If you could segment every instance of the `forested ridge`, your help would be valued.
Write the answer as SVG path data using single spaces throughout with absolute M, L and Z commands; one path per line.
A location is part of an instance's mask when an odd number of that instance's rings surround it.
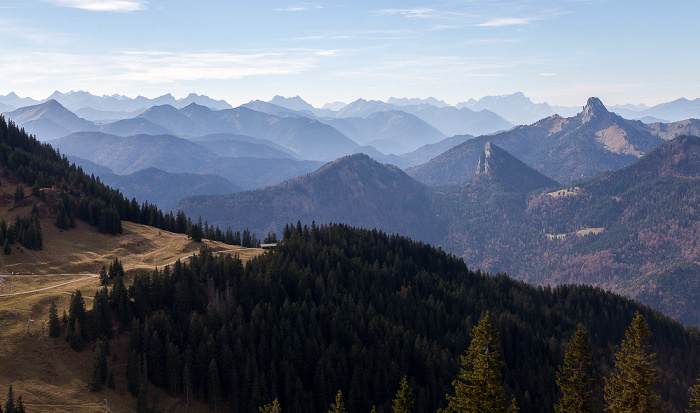
M 652 334 L 650 342 L 662 368 L 660 391 L 662 400 L 671 402 L 672 412 L 682 412 L 689 400 L 688 391 L 700 370 L 697 354 L 700 334 L 643 305 L 599 289 L 585 286 L 534 287 L 502 275 L 490 275 L 468 270 L 461 260 L 430 246 L 401 237 L 337 224 L 325 226 L 287 226 L 279 248 L 252 260 L 244 266 L 236 257 L 214 256 L 204 248 L 188 262 L 136 276 L 127 289 L 118 275 L 109 293 L 105 290 L 95 300 L 101 310 L 87 318 L 86 324 L 106 333 L 104 307 L 116 313 L 119 329 L 129 333 L 129 355 L 125 369 L 130 390 L 143 401 L 146 392 L 143 377 L 183 399 L 196 397 L 215 406 L 229 405 L 236 411 L 257 412 L 258 407 L 278 398 L 284 411 L 326 412 L 340 389 L 348 411 L 389 411 L 393 397 L 404 374 L 415 393 L 415 411 L 433 411 L 444 406 L 460 364 L 459 356 L 468 348 L 472 328 L 487 311 L 501 339 L 505 393 L 515 397 L 521 412 L 551 411 L 558 396 L 555 371 L 562 362 L 565 345 L 581 322 L 589 332 L 597 386 L 612 369 L 614 353 L 636 311 L 645 316 Z M 595 403 L 602 409 L 602 394 L 596 393 Z
M 97 228 L 102 233 L 117 234 L 122 232 L 122 220 L 147 225 L 172 232 L 186 234 L 198 241 L 204 238 L 249 247 L 258 245 L 260 240 L 248 230 L 234 232 L 231 228 L 223 230 L 200 220 L 194 222 L 183 213 L 164 212 L 155 205 L 147 202 L 139 203 L 133 198 L 129 200 L 119 192 L 102 183 L 98 177 L 88 175 L 79 167 L 71 163 L 48 143 L 43 143 L 0 115 L 0 162 L 5 168 L 3 172 L 6 176 L 11 173 L 30 188 L 32 197 L 27 196 L 26 200 L 41 201 L 41 209 L 47 215 L 56 217 L 55 225 L 65 230 L 75 227 L 75 218 L 80 219 Z M 33 211 L 31 217 L 17 217 L 11 239 L 17 238 L 27 248 L 40 249 L 42 244 L 40 227 L 36 218 L 40 214 Z M 25 199 L 24 186 L 19 184 L 15 193 L 15 205 Z M 0 241 L 5 241 L 7 233 L 3 231 Z

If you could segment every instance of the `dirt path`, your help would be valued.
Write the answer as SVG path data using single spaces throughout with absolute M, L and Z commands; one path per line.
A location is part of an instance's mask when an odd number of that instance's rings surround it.
M 69 284 L 98 277 L 100 274 L 88 274 L 87 273 L 88 277 L 78 279 L 66 282 L 51 286 L 38 289 L 7 294 L 0 294 L 0 297 L 16 296 L 17 295 L 28 294 L 38 292 L 55 288 L 63 286 Z M 87 275 L 85 274 L 54 274 L 57 275 L 68 275 L 72 276 L 77 275 Z M 38 276 L 44 276 L 43 274 Z
M 69 284 L 94 278 L 99 277 L 99 274 L 89 274 L 81 273 L 79 274 L 49 274 L 15 275 L 18 276 L 38 276 L 59 275 L 78 276 L 83 275 L 87 275 L 87 277 L 82 278 L 66 282 L 51 286 L 38 289 L 7 294 L 0 294 L 0 297 L 5 297 L 14 296 L 33 293 L 47 290 L 60 287 Z M 161 265 L 156 267 L 163 267 L 167 266 L 172 265 L 179 260 L 184 260 L 192 256 L 196 253 L 193 253 L 188 255 L 181 257 L 169 263 Z M 218 254 L 229 253 L 233 252 L 240 251 L 248 248 L 240 248 L 233 250 L 226 250 L 213 252 L 213 254 Z

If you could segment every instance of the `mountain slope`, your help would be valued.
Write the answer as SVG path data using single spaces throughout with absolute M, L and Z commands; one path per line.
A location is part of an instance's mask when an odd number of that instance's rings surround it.
M 124 137 L 95 132 L 83 132 L 70 135 L 52 142 L 63 153 L 76 156 L 110 168 L 116 173 L 122 175 L 127 174 L 151 167 L 160 168 L 170 172 L 179 172 L 194 171 L 207 161 L 214 159 L 216 155 L 207 149 L 190 141 L 170 135 L 140 135 Z
M 488 134 L 512 128 L 513 124 L 492 111 L 488 110 L 480 110 L 476 111 L 466 108 L 459 109 L 451 106 L 443 107 L 439 108 L 431 105 L 423 104 L 422 105 L 401 107 L 401 109 L 418 117 L 428 123 L 434 126 L 447 136 L 462 135 L 467 134 L 476 136 Z
M 482 136 L 459 145 L 423 164 L 408 170 L 409 174 L 424 183 L 431 185 L 461 184 L 474 176 L 480 153 L 486 141 L 492 142 L 546 175 L 562 183 L 567 183 L 592 176 L 602 171 L 618 169 L 632 162 L 643 154 L 661 144 L 665 141 L 654 134 L 650 128 L 638 121 L 629 121 L 607 111 L 598 98 L 591 98 L 580 114 L 570 118 L 564 118 L 554 115 L 528 126 L 517 127 L 512 130 L 486 137 Z
M 426 144 L 435 143 L 445 138 L 444 134 L 424 121 L 413 115 L 399 110 L 388 110 L 375 112 L 364 118 L 357 117 L 335 118 L 323 118 L 319 120 L 335 128 L 361 145 L 371 145 L 383 153 L 388 154 L 398 154 L 412 151 Z
M 202 195 L 217 195 L 238 192 L 242 189 L 221 176 L 212 174 L 178 173 L 167 172 L 156 168 L 145 168 L 127 175 L 117 175 L 108 168 L 87 160 L 69 155 L 69 160 L 82 168 L 85 173 L 99 177 L 102 183 L 120 191 L 128 199 L 134 198 L 140 203 L 146 202 L 157 205 L 162 210 L 169 211 L 177 202 L 189 196 Z
M 700 303 L 700 286 L 695 275 L 700 271 L 700 210 L 696 207 L 700 202 L 700 137 L 680 137 L 663 145 L 627 167 L 615 172 L 609 172 L 552 193 L 535 192 L 523 197 L 516 192 L 485 186 L 476 178 L 463 185 L 442 190 L 451 201 L 443 201 L 440 215 L 451 217 L 442 247 L 461 256 L 468 265 L 491 271 L 504 271 L 519 279 L 538 284 L 585 283 L 599 286 L 636 298 L 687 323 L 700 325 L 700 306 L 690 303 Z
M 285 224 L 300 220 L 307 223 L 316 222 L 341 222 L 368 228 L 378 228 L 391 233 L 397 232 L 411 236 L 419 236 L 425 240 L 437 238 L 439 229 L 432 213 L 426 188 L 409 177 L 395 166 L 378 164 L 363 153 L 342 158 L 325 165 L 315 172 L 264 189 L 217 197 L 194 197 L 183 200 L 177 207 L 188 214 L 201 215 L 210 222 L 222 226 L 241 225 L 261 234 L 271 231 L 280 233 Z
M 280 117 L 242 107 L 226 110 L 214 111 L 202 106 L 192 104 L 179 110 L 171 106 L 153 107 L 140 116 L 173 131 L 180 136 L 194 137 L 220 133 L 235 133 L 272 141 L 289 149 L 303 159 L 327 159 L 338 153 L 354 148 L 357 144 L 333 128 L 315 120 L 303 117 Z
M 25 128 L 28 132 L 34 134 L 41 140 L 49 140 L 54 139 L 75 131 L 93 131 L 99 129 L 95 124 L 79 117 L 64 107 L 54 99 L 37 105 L 24 107 L 5 114 L 7 118 L 12 120 L 18 125 Z
M 489 141 L 485 145 L 477 167 L 477 178 L 486 177 L 492 180 L 496 183 L 510 190 L 524 192 L 526 193 L 541 188 L 554 187 L 558 187 L 559 183 L 529 167 L 519 160 Z

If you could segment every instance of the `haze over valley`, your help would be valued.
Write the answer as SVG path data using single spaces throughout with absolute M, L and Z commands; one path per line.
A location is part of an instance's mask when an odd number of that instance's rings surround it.
M 0 413 L 112 411 L 119 412 L 471 412 L 475 413 L 698 412 L 700 407 L 700 85 L 697 79 L 700 2 L 675 1 L 638 3 L 610 1 L 437 1 L 428 3 L 321 1 L 314 3 L 133 0 L 9 0 L 0 5 L 0 303 Z

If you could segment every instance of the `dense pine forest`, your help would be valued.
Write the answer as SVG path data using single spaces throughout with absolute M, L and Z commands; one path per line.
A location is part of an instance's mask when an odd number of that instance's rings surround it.
M 111 336 L 112 320 L 120 320 L 115 327 L 129 338 L 129 355 L 125 368 L 129 390 L 140 398 L 142 408 L 149 405 L 146 382 L 188 399 L 197 398 L 216 406 L 231 406 L 234 411 L 258 412 L 258 408 L 278 398 L 283 411 L 326 412 L 341 389 L 347 411 L 388 411 L 403 375 L 415 393 L 415 411 L 427 411 L 445 407 L 474 326 L 487 311 L 500 338 L 505 394 L 516 399 L 521 412 L 552 411 L 558 396 L 555 372 L 564 359 L 564 349 L 580 322 L 587 329 L 594 362 L 592 375 L 598 388 L 613 368 L 613 356 L 636 312 L 643 314 L 649 324 L 651 349 L 657 354 L 662 376 L 657 390 L 672 412 L 683 412 L 700 367 L 697 355 L 700 334 L 640 304 L 599 289 L 584 286 L 534 287 L 502 275 L 490 275 L 468 270 L 460 259 L 410 239 L 338 224 L 325 226 L 287 226 L 280 246 L 244 265 L 235 256 L 214 256 L 204 248 L 188 262 L 136 276 L 127 288 L 117 271 L 112 286 L 95 295 L 95 309 L 85 312 L 72 303 L 65 327 L 73 338 L 76 324 L 87 327 L 79 340 Z M 603 394 L 597 391 L 593 402 L 602 410 Z

